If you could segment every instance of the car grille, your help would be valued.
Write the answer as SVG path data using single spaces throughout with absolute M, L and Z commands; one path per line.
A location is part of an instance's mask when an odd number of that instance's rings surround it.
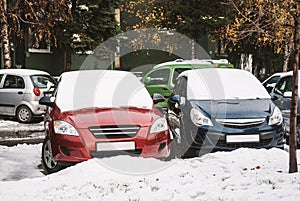
M 213 146 L 216 146 L 226 148 L 235 148 L 233 149 L 240 148 L 260 148 L 266 146 L 270 144 L 273 138 L 272 136 L 275 134 L 271 134 L 271 137 L 266 137 L 262 138 L 261 137 L 259 142 L 241 142 L 227 143 L 226 140 L 221 138 L 209 141 L 206 140 L 208 139 L 204 139 L 204 135 L 203 137 L 199 132 L 195 137 L 194 140 L 194 144 L 197 146 L 201 146 L 207 143 L 213 143 Z
M 90 132 L 97 138 L 99 139 L 108 138 L 110 139 L 115 138 L 131 138 L 135 136 L 138 132 L 140 128 L 140 126 L 134 125 L 120 125 L 118 126 L 97 126 L 89 127 Z
M 257 119 L 216 119 L 216 121 L 220 124 L 225 127 L 232 128 L 241 129 L 252 128 L 257 127 L 263 124 L 265 120 L 265 118 L 261 118 Z
M 248 142 L 244 143 L 246 142 L 238 143 L 227 143 L 223 140 L 219 140 L 216 144 L 216 146 L 230 148 L 258 148 L 263 147 L 271 143 L 272 139 L 261 139 L 260 142 Z
M 90 155 L 94 158 L 99 158 L 115 156 L 121 155 L 136 156 L 140 156 L 141 152 L 142 154 L 142 149 L 135 149 L 137 150 L 132 150 L 116 151 L 90 151 Z

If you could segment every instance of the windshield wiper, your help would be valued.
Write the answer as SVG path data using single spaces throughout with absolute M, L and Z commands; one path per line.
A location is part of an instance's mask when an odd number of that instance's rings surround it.
M 217 102 L 217 104 L 239 104 L 239 102 L 235 102 L 223 100 L 220 100 L 215 102 Z

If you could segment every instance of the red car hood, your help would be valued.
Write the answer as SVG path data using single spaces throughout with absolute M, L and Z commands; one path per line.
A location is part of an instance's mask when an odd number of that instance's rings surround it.
M 64 116 L 66 120 L 73 124 L 77 128 L 87 128 L 92 126 L 109 125 L 138 125 L 142 127 L 146 126 L 150 126 L 155 119 L 159 117 L 153 110 L 134 108 L 90 108 L 86 109 L 80 109 L 80 110 L 64 112 L 62 115 Z

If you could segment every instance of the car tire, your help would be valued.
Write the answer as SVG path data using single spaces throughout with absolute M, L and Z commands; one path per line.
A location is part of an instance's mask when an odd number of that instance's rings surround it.
M 63 168 L 60 166 L 54 159 L 52 154 L 51 143 L 48 135 L 47 135 L 43 142 L 42 149 L 42 164 L 46 174 L 50 174 L 58 171 Z
M 17 120 L 21 123 L 27 123 L 31 122 L 33 118 L 33 114 L 31 110 L 26 106 L 22 105 L 24 106 L 20 106 L 17 110 L 16 115 Z

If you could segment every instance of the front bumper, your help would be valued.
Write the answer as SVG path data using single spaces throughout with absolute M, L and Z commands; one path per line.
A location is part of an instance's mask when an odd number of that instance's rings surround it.
M 199 128 L 191 129 L 185 133 L 188 133 L 187 140 L 189 147 L 195 149 L 209 151 L 230 151 L 239 148 L 283 148 L 285 141 L 285 130 L 283 126 L 269 126 L 265 129 L 256 129 L 258 128 L 250 129 L 235 129 L 213 128 L 215 127 L 207 128 Z M 226 138 L 227 135 L 234 136 L 243 136 L 250 135 L 248 136 L 259 135 L 259 140 L 254 142 L 246 141 L 228 142 Z
M 51 142 L 53 151 L 54 160 L 61 163 L 66 163 L 80 162 L 85 161 L 92 158 L 115 156 L 116 155 L 128 155 L 142 157 L 164 158 L 169 156 L 170 152 L 169 147 L 170 140 L 168 131 L 164 131 L 156 134 L 148 134 L 148 127 L 142 127 L 139 131 L 135 137 L 130 138 L 108 139 L 98 139 L 90 133 L 88 129 L 77 129 L 81 136 L 69 136 L 57 134 L 50 135 Z M 98 151 L 97 148 L 97 143 L 102 143 L 104 142 L 108 143 L 113 142 L 134 142 L 135 146 L 134 150 L 120 150 Z

